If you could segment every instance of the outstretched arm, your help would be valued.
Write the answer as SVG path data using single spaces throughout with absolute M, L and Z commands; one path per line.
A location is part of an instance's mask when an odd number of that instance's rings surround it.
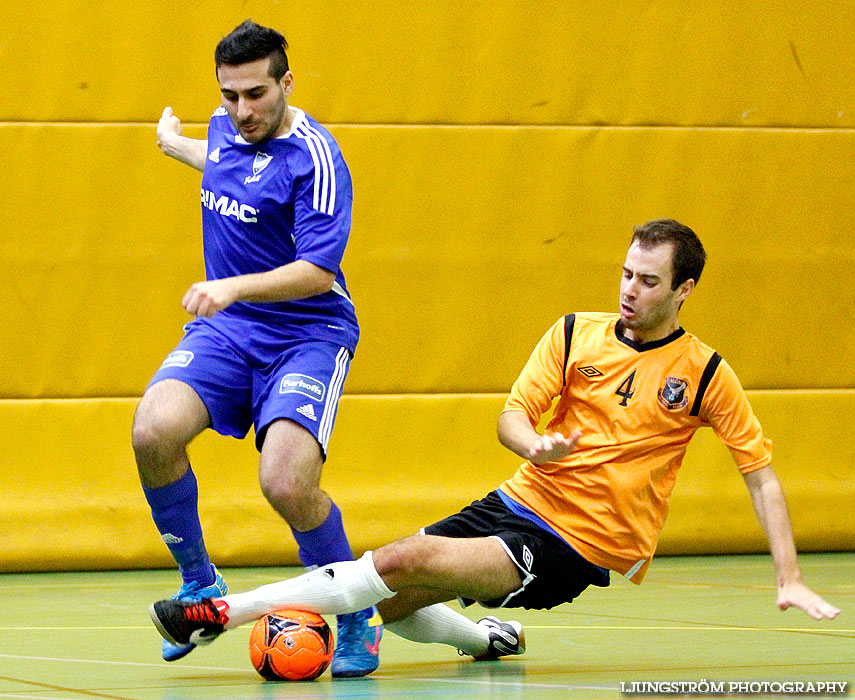
M 174 115 L 171 107 L 165 107 L 157 127 L 157 143 L 163 153 L 200 171 L 204 170 L 207 153 L 207 140 L 193 139 L 182 135 L 181 121 Z
M 781 485 L 771 465 L 744 475 L 758 518 L 766 534 L 775 566 L 777 578 L 777 605 L 783 610 L 791 606 L 796 606 L 815 619 L 834 618 L 839 614 L 840 610 L 832 606 L 803 583 L 798 563 L 792 530 Z
M 526 414 L 520 411 L 505 411 L 500 415 L 497 429 L 500 442 L 507 448 L 523 458 L 539 464 L 563 458 L 574 450 L 581 436 L 581 431 L 575 429 L 567 438 L 559 433 L 541 435 L 533 429 Z

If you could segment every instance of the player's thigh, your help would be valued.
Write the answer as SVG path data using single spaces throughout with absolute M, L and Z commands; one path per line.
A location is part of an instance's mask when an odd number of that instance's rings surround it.
M 245 436 L 252 424 L 252 368 L 243 350 L 206 319 L 196 319 L 185 326 L 186 333 L 174 351 L 170 353 L 155 374 L 149 386 L 150 391 L 167 380 L 176 380 L 190 387 L 203 404 L 208 416 L 210 427 L 220 434 L 241 438 Z
M 482 499 L 474 502 L 457 513 L 423 529 L 426 534 L 454 538 L 474 538 L 488 536 L 505 551 L 508 561 L 517 569 L 520 583 L 515 589 L 497 595 L 485 596 L 463 594 L 461 602 L 465 605 L 477 601 L 488 607 L 518 607 L 546 609 L 571 601 L 590 585 L 608 586 L 608 574 L 584 559 L 557 535 L 544 529 L 537 524 L 513 512 L 503 500 L 498 492 L 494 491 Z
M 204 404 L 194 389 L 184 382 L 174 379 L 166 379 L 149 386 L 139 403 L 134 417 L 133 428 L 134 447 L 141 449 L 163 443 L 185 447 L 190 441 L 210 424 L 210 417 Z
M 410 587 L 425 587 L 483 600 L 507 595 L 520 587 L 522 579 L 518 567 L 509 556 L 506 548 L 497 537 L 471 537 L 457 538 L 426 535 L 416 535 L 382 547 L 374 552 L 374 562 L 378 572 L 392 590 L 399 590 Z

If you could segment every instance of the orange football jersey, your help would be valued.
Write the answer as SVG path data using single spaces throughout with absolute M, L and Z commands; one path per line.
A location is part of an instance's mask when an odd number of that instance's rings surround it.
M 536 513 L 591 563 L 619 572 L 635 583 L 640 583 L 652 558 L 667 513 L 670 496 L 689 441 L 697 429 L 708 424 L 729 448 L 741 473 L 749 473 L 771 463 L 771 442 L 765 439 L 736 375 L 720 356 L 682 328 L 662 340 L 639 344 L 621 335 L 618 314 L 582 313 L 560 318 L 538 343 L 507 399 L 504 411 L 524 411 L 533 427 L 558 398 L 546 432 L 559 432 L 566 436 L 576 429 L 583 431 L 577 449 L 563 459 L 538 465 L 527 460 L 500 488 L 507 494 Z

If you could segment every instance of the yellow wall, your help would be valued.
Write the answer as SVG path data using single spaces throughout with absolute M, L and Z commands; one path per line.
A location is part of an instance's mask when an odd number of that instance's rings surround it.
M 0 521 L 0 571 L 166 566 L 171 561 L 155 530 L 132 468 L 133 457 L 127 438 L 135 403 L 133 399 L 0 401 L 0 432 L 8 449 L 4 466 L 16 477 L 3 483 L 4 518 Z M 505 398 L 501 394 L 344 396 L 322 483 L 341 506 L 353 547 L 358 551 L 413 533 L 487 493 L 513 472 L 520 461 L 494 440 L 492 426 Z M 768 433 L 774 436 L 775 468 L 785 486 L 799 546 L 804 549 L 850 549 L 855 533 L 851 514 L 855 477 L 851 465 L 840 462 L 840 447 L 850 439 L 851 430 L 845 419 L 855 411 L 855 391 L 749 392 L 749 396 Z M 296 563 L 296 549 L 289 531 L 255 488 L 256 456 L 251 443 L 204 433 L 190 448 L 200 491 L 200 510 L 211 555 L 220 566 Z M 764 537 L 753 516 L 747 492 L 728 452 L 707 428 L 699 432 L 692 443 L 675 492 L 671 515 L 659 546 L 662 553 L 764 551 Z M 819 433 L 823 440 L 805 439 Z
M 776 448 L 776 465 L 785 478 L 800 544 L 819 549 L 852 546 L 855 524 L 843 515 L 855 497 L 855 449 L 851 445 L 855 360 L 851 327 L 855 261 L 852 164 L 855 160 L 854 13 L 845 3 L 786 1 L 736 8 L 710 0 L 677 4 L 628 0 L 605 11 L 600 2 L 459 2 L 255 2 L 185 3 L 171 8 L 169 23 L 152 5 L 35 1 L 26 8 L 1 7 L 0 78 L 9 99 L 0 102 L 0 189 L 3 194 L 0 272 L 6 292 L 0 311 L 6 341 L 0 348 L 0 474 L 3 478 L 0 569 L 168 565 L 138 487 L 128 437 L 133 406 L 186 320 L 179 301 L 188 285 L 202 276 L 197 174 L 159 155 L 153 127 L 164 105 L 171 104 L 197 137 L 218 99 L 211 56 L 217 40 L 247 16 L 285 30 L 298 83 L 293 102 L 330 126 L 351 168 L 355 190 L 354 227 L 344 266 L 363 331 L 336 430 L 324 483 L 342 506 L 357 550 L 445 515 L 495 485 L 518 461 L 494 441 L 495 416 L 509 387 L 540 334 L 564 312 L 615 308 L 619 270 L 632 225 L 658 216 L 674 216 L 697 229 L 710 253 L 707 271 L 682 316 L 686 327 L 721 352 L 741 377 Z M 208 542 L 219 563 L 295 560 L 290 537 L 257 492 L 253 446 L 206 434 L 194 447 Z M 755 550 L 763 541 L 728 457 L 707 435 L 698 437 L 678 486 L 661 551 Z M 379 448 L 389 434 L 418 435 L 414 448 L 400 453 Z M 213 464 L 227 464 L 236 476 L 225 494 L 213 487 Z
M 477 0 L 435 0 L 419 3 L 396 3 L 385 0 L 297 3 L 251 0 L 175 3 L 165 16 L 162 5 L 139 3 L 35 0 L 24 7 L 6 3 L 0 11 L 4 32 L 0 77 L 10 96 L 0 107 L 0 118 L 11 120 L 148 122 L 165 99 L 190 119 L 206 122 L 218 93 L 213 78 L 212 53 L 217 41 L 247 16 L 283 30 L 290 44 L 300 101 L 325 123 L 442 124 L 769 126 L 840 128 L 855 126 L 851 73 L 853 13 L 850 5 L 832 0 L 720 3 L 710 0 L 654 3 L 636 0 L 604 4 L 596 0 L 539 0 L 527 3 Z

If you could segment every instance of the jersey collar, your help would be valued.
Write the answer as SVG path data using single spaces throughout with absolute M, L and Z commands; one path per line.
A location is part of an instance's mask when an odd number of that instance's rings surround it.
M 288 108 L 293 115 L 293 118 L 291 126 L 288 132 L 276 138 L 279 139 L 286 139 L 296 132 L 298 129 L 306 119 L 305 112 L 301 109 L 290 106 Z
M 681 327 L 669 335 L 661 339 L 644 343 L 640 343 L 627 338 L 623 333 L 623 324 L 619 319 L 615 326 L 615 335 L 618 341 L 639 352 L 642 352 L 661 347 L 670 343 L 685 334 L 685 330 Z

